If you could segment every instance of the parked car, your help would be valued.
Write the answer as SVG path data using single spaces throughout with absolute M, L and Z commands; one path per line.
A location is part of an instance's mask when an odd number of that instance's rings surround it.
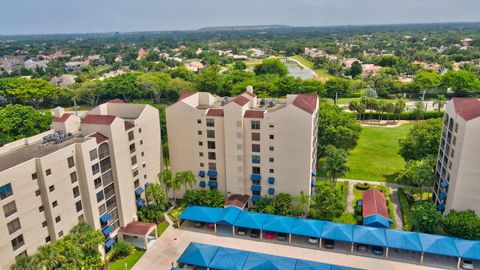
M 364 245 L 361 245 L 361 244 L 357 246 L 357 251 L 361 253 L 367 253 L 368 251 L 368 246 Z
M 274 239 L 276 234 L 273 232 L 268 231 L 266 232 L 265 233 L 265 238 L 268 239 Z
M 250 237 L 255 238 L 259 238 L 260 232 L 260 230 L 256 229 L 252 229 L 250 232 Z
M 474 269 L 473 261 L 472 260 L 462 259 L 461 264 L 461 268 L 464 269 L 470 270 Z
M 384 254 L 384 248 L 379 246 L 372 246 L 372 251 L 371 249 L 372 254 L 376 255 L 381 256 Z
M 335 241 L 333 240 L 328 239 L 324 239 L 324 247 L 327 249 L 334 249 L 335 245 Z
M 212 223 L 207 223 L 207 227 L 211 229 L 214 229 L 215 225 Z
M 244 236 L 248 233 L 248 229 L 243 227 L 240 227 L 237 232 L 237 235 Z
M 284 241 L 288 240 L 287 239 L 287 234 L 285 233 L 278 233 L 277 238 L 277 240 Z
M 200 228 L 203 227 L 203 223 L 201 222 L 193 222 L 194 227 Z
M 319 239 L 315 237 L 309 237 L 308 240 L 309 243 L 313 244 L 317 244 L 319 243 Z

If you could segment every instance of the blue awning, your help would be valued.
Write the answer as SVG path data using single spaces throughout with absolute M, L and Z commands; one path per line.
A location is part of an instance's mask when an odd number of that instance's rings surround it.
M 267 214 L 267 218 L 262 226 L 262 230 L 269 231 L 284 233 L 290 233 L 292 227 L 295 220 L 295 218 L 286 216 L 271 215 Z
M 314 171 L 312 171 L 312 176 L 316 176 L 316 172 Z
M 427 234 L 422 233 L 418 233 L 423 252 L 428 253 L 448 256 L 459 257 L 459 253 L 455 246 L 455 243 L 451 237 Z
M 252 185 L 251 188 L 252 191 L 261 191 L 261 186 L 259 185 Z
M 252 212 L 242 211 L 238 216 L 237 220 L 233 224 L 237 227 L 243 227 L 255 229 L 261 229 L 264 222 L 267 217 L 267 215 L 262 213 L 258 213 Z
M 275 178 L 273 177 L 269 177 L 268 180 L 269 185 L 270 184 L 274 184 L 275 182 Z
M 442 211 L 446 210 L 445 209 L 445 205 L 441 204 L 438 204 L 437 206 L 437 210 Z
M 103 223 L 107 223 L 110 219 L 112 216 L 111 214 L 107 212 L 108 213 L 103 214 L 100 218 L 100 221 Z
M 217 175 L 217 171 L 215 170 L 209 170 L 208 172 L 208 176 L 211 177 L 216 177 Z
M 392 222 L 391 220 L 386 218 L 379 214 L 373 214 L 371 215 L 363 218 L 363 225 L 372 227 L 381 228 L 389 228 Z
M 141 195 L 144 191 L 145 190 L 141 187 L 139 187 L 135 190 L 135 194 L 137 195 Z
M 141 198 L 137 200 L 136 203 L 137 207 L 141 207 L 145 204 L 145 200 Z
M 268 270 L 272 269 L 293 270 L 295 269 L 296 260 L 291 258 L 275 256 L 266 254 L 258 253 L 250 253 L 244 265 L 243 270 Z
M 275 194 L 275 189 L 273 188 L 268 188 L 268 194 L 272 195 Z
M 408 250 L 417 252 L 421 252 L 422 250 L 421 244 L 418 235 L 418 233 L 414 232 L 410 232 L 397 230 L 385 229 L 388 247 L 393 248 Z
M 221 269 L 238 270 L 242 270 L 243 266 L 249 255 L 249 252 L 235 249 L 220 247 L 217 252 L 215 256 L 210 263 L 209 266 L 210 269 Z
M 254 181 L 260 181 L 261 179 L 261 175 L 257 174 L 252 174 L 251 176 L 251 180 Z
M 362 244 L 371 245 L 381 246 L 386 247 L 387 245 L 385 230 L 363 226 L 354 225 L 353 228 L 353 242 Z
M 205 181 L 199 181 L 199 186 L 203 188 L 206 186 L 206 185 Z
M 105 247 L 108 249 L 112 247 L 115 242 L 116 242 L 115 239 L 108 239 L 105 243 Z
M 251 198 L 252 201 L 255 202 L 259 201 L 261 197 L 260 195 L 252 195 Z
M 205 177 L 206 173 L 205 175 L 205 171 L 201 170 L 200 172 L 199 170 L 199 176 L 201 177 Z
M 221 220 L 224 212 L 224 208 L 215 208 L 200 206 L 189 206 L 183 211 L 179 217 L 181 219 L 196 221 L 210 223 L 215 223 Z
M 318 220 L 314 220 L 301 218 L 297 218 L 294 222 L 291 229 L 291 233 L 297 235 L 320 238 L 322 235 L 323 227 L 325 223 L 325 221 Z
M 314 179 L 312 180 L 311 181 L 311 186 L 316 187 L 316 180 Z
M 460 239 L 456 238 L 455 240 L 454 238 L 455 245 L 462 258 L 470 259 L 475 260 L 480 260 L 480 241 L 476 241 Z
M 449 186 L 449 182 L 444 179 L 443 181 L 442 179 L 441 186 L 443 188 L 447 188 Z
M 440 192 L 439 197 L 441 200 L 445 200 L 447 197 L 447 193 L 443 192 Z
M 344 224 L 326 221 L 324 224 L 322 232 L 322 238 L 333 240 L 348 242 L 352 242 L 353 238 L 353 225 L 349 224 Z
M 198 266 L 207 268 L 212 260 L 215 256 L 219 248 L 220 247 L 196 243 L 190 243 L 189 245 L 178 259 L 178 262 L 190 265 Z
M 217 187 L 218 186 L 218 182 L 214 180 L 210 180 L 209 182 L 208 180 L 208 186 L 211 187 Z
M 147 182 L 144 184 L 145 188 L 146 188 L 152 184 L 148 182 Z
M 106 226 L 102 231 L 102 233 L 106 236 L 107 236 L 113 231 L 113 227 L 109 226 Z

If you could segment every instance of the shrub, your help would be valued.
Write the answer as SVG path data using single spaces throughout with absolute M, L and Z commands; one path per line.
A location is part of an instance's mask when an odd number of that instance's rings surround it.
M 370 184 L 368 183 L 357 183 L 355 186 L 356 189 L 361 190 L 366 190 L 370 189 Z
M 357 224 L 363 224 L 363 216 L 362 215 L 358 215 L 357 214 L 356 219 Z
M 355 205 L 354 212 L 357 216 L 358 215 L 362 215 L 362 206 L 358 205 L 356 207 Z
M 184 201 L 185 201 L 187 205 L 196 205 L 200 206 L 219 207 L 223 207 L 225 199 L 224 200 L 224 195 L 217 190 L 188 190 L 185 196 L 184 197 Z
M 439 112 L 435 111 L 425 111 L 427 112 L 423 112 L 423 120 L 425 120 L 435 118 L 443 118 L 444 114 L 443 110 Z M 416 120 L 416 115 L 412 112 L 404 112 L 400 114 L 400 120 Z M 363 114 L 362 113 L 362 118 L 365 119 L 373 119 L 377 120 L 381 118 L 379 113 L 371 112 L 367 112 Z M 385 113 L 382 115 L 382 119 L 387 120 L 387 118 L 393 121 L 393 119 L 397 119 L 399 117 L 395 114 L 389 113 Z M 349 114 L 356 114 L 358 119 L 359 118 L 357 114 L 352 112 Z
M 471 240 L 476 240 L 480 239 L 480 217 L 476 215 L 474 211 L 472 210 L 459 211 L 451 210 L 444 218 L 443 223 L 443 227 L 446 233 L 451 236 L 464 238 Z
M 163 212 L 164 208 L 163 206 L 155 205 L 146 205 L 141 208 L 137 213 L 137 215 L 141 221 L 146 222 L 152 223 L 156 223 L 157 224 L 165 220 L 164 214 Z
M 430 233 L 434 233 L 438 230 L 439 226 L 439 222 L 442 217 L 440 213 L 437 210 L 434 204 L 430 202 L 418 202 L 413 204 L 411 208 L 412 218 L 412 222 L 414 230 L 418 232 Z
M 127 242 L 123 241 L 118 241 L 113 247 L 111 253 L 111 259 L 113 260 L 117 260 L 128 256 L 134 253 L 135 249 L 135 247 L 131 244 Z
M 407 231 L 411 231 L 412 229 L 412 220 L 410 206 L 408 199 L 408 197 L 404 189 L 399 187 L 398 191 L 398 195 L 401 209 L 403 218 L 403 222 L 404 224 L 403 229 Z

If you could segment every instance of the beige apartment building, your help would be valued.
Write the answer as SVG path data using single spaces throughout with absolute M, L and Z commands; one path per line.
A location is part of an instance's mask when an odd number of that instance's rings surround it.
M 459 210 L 464 210 L 471 209 L 480 214 L 480 126 L 480 100 L 473 98 L 454 98 L 447 103 L 443 124 L 443 128 L 436 168 L 436 179 L 433 190 L 433 200 L 440 212 L 447 213 L 452 209 Z
M 157 181 L 157 175 L 163 167 L 162 160 L 159 117 L 158 110 L 148 105 L 134 104 L 127 104 L 117 99 L 98 106 L 80 117 L 63 111 L 60 107 L 55 110 L 51 130 L 41 134 L 4 145 L 0 150 L 0 269 L 8 269 L 17 256 L 24 254 L 33 255 L 41 245 L 54 241 L 69 233 L 70 229 L 81 221 L 85 221 L 101 231 L 105 236 L 105 246 L 107 250 L 116 240 L 118 230 L 136 219 L 137 208 L 144 204 L 144 188 L 149 182 Z
M 281 193 L 299 195 L 301 191 L 308 195 L 314 192 L 312 177 L 315 173 L 316 164 L 318 99 L 316 95 L 309 94 L 287 95 L 286 99 L 259 99 L 253 92 L 250 86 L 244 93 L 232 98 L 215 96 L 207 92 L 183 92 L 176 103 L 166 109 L 167 130 L 172 173 L 190 169 L 197 177 L 196 189 L 217 189 L 228 196 L 236 194 L 249 195 L 252 202 L 256 202 L 261 196 L 269 196 Z

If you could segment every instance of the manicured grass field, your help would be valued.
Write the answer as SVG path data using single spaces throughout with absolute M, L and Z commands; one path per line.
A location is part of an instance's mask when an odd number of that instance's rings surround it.
M 165 221 L 160 223 L 157 226 L 157 236 L 160 237 L 163 232 L 167 229 L 169 225 L 168 222 Z
M 363 127 L 358 144 L 350 153 L 347 164 L 350 169 L 345 178 L 375 181 L 393 181 L 401 170 L 405 167 L 405 162 L 402 157 L 398 154 L 399 148 L 398 139 L 405 137 L 410 128 L 414 125 L 410 123 L 395 128 L 375 127 Z
M 109 265 L 108 270 L 128 270 L 132 268 L 135 264 L 142 256 L 145 252 L 144 250 L 138 250 L 137 248 L 133 254 L 129 256 L 114 262 Z

